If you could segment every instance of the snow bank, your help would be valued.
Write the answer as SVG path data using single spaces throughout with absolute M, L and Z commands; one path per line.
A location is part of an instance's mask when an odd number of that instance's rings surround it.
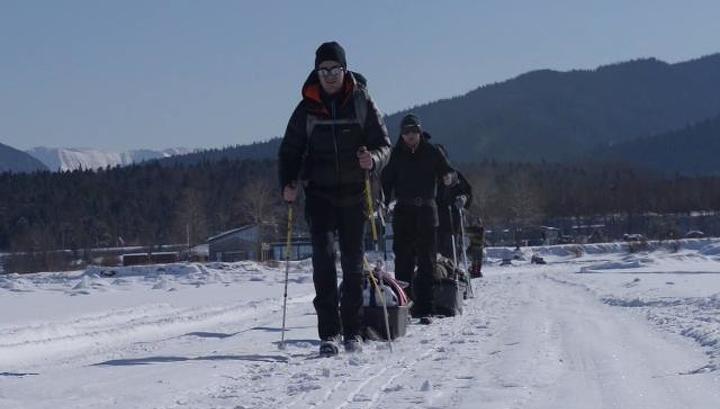
M 701 247 L 698 251 L 701 254 L 705 256 L 720 256 L 720 242 L 712 242 Z
M 29 280 L 22 278 L 17 274 L 11 274 L 6 277 L 0 277 L 0 287 L 9 291 L 18 292 L 28 292 L 32 291 L 33 287 L 32 283 Z
M 611 306 L 636 308 L 642 311 L 650 321 L 668 331 L 688 337 L 704 348 L 708 357 L 708 363 L 687 373 L 692 374 L 719 371 L 720 365 L 720 292 L 706 297 L 660 297 L 648 295 L 626 298 L 619 296 L 603 296 L 602 301 Z
M 210 263 L 179 263 L 118 267 L 90 266 L 85 270 L 65 272 L 22 274 L 12 274 L 0 276 L 0 289 L 15 292 L 31 292 L 40 290 L 51 291 L 60 291 L 70 295 L 86 295 L 91 293 L 118 290 L 129 290 L 139 285 L 162 291 L 175 291 L 181 286 L 195 287 L 214 284 L 227 285 L 237 282 L 261 282 L 274 283 L 284 278 L 284 263 L 277 263 L 272 266 L 250 261 L 231 263 L 214 262 Z M 290 263 L 291 283 L 303 283 L 312 281 L 310 260 Z
M 694 254 L 698 254 L 706 256 L 720 256 L 720 239 L 714 238 L 706 239 L 688 239 L 673 241 L 648 241 L 646 249 L 640 252 L 632 253 L 628 242 L 622 242 L 583 244 L 574 244 L 543 246 L 535 246 L 521 247 L 518 251 L 511 247 L 489 247 L 485 248 L 487 258 L 491 260 L 501 260 L 519 255 L 524 259 L 529 260 L 532 254 L 559 259 L 577 258 L 586 255 L 608 255 L 622 253 L 629 254 L 644 254 L 663 251 L 668 252 L 679 252 L 684 251 Z

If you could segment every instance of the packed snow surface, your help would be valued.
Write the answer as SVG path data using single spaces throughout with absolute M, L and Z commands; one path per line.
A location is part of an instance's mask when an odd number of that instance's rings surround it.
M 462 408 L 655 408 L 719 408 L 720 392 L 720 241 L 705 239 L 652 245 L 649 251 L 631 254 L 623 244 L 503 249 L 489 249 L 484 278 L 473 279 L 476 298 L 466 300 L 463 316 L 437 319 L 429 327 L 411 323 L 406 336 L 393 342 L 392 353 L 385 342 L 369 342 L 362 353 L 319 359 L 310 261 L 290 262 L 286 349 L 279 349 L 285 264 L 264 265 L 252 262 L 188 264 L 112 268 L 92 267 L 85 271 L 0 276 L 0 408 Z M 533 254 L 543 257 L 547 264 L 529 264 Z M 499 266 L 503 258 L 512 258 L 511 265 Z

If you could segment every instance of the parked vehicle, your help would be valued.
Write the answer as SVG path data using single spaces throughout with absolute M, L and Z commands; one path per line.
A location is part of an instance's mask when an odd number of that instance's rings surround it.
M 706 237 L 705 233 L 701 231 L 697 230 L 691 230 L 693 231 L 689 231 L 685 234 L 685 238 L 702 238 Z
M 627 233 L 623 235 L 623 239 L 624 241 L 635 242 L 643 242 L 647 241 L 647 239 L 644 235 L 640 234 L 627 234 Z

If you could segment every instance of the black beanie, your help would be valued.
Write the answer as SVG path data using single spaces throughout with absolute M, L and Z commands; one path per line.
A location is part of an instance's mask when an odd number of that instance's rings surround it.
M 409 114 L 408 114 L 404 117 L 403 118 L 401 122 L 401 129 L 405 129 L 403 128 L 413 126 L 420 128 L 421 128 L 421 123 L 419 119 L 415 114 L 411 113 Z
M 315 67 L 317 69 L 320 63 L 324 61 L 336 61 L 340 63 L 343 68 L 347 68 L 347 64 L 344 50 L 341 45 L 336 42 L 332 41 L 333 42 L 326 42 L 319 46 L 320 47 L 316 50 Z

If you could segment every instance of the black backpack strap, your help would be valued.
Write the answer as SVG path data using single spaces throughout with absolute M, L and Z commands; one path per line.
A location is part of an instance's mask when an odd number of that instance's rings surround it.
M 360 88 L 354 92 L 354 103 L 356 118 L 362 129 L 364 129 L 367 117 L 367 112 L 368 98 L 367 91 L 361 88 Z

